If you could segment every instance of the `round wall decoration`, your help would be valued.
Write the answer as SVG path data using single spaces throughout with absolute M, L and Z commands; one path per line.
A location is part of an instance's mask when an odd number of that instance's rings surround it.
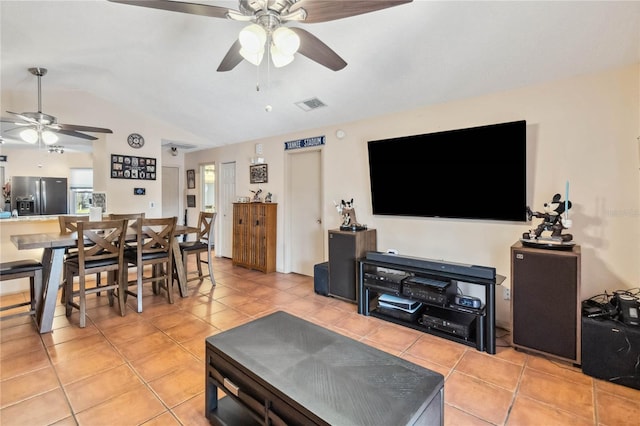
M 133 133 L 128 136 L 127 141 L 129 145 L 133 148 L 141 148 L 144 144 L 144 139 L 142 135 L 135 133 Z

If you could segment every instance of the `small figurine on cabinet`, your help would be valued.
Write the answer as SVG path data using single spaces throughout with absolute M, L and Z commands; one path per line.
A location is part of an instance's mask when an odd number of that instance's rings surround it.
M 254 195 L 252 201 L 253 202 L 261 202 L 260 194 L 262 193 L 262 189 L 259 189 L 256 191 L 251 190 L 251 191 Z
M 568 211 L 573 204 L 568 200 L 562 201 L 560 194 L 555 194 L 550 202 L 544 203 L 544 212 L 534 212 L 527 206 L 527 219 L 530 220 L 534 217 L 542 219 L 542 222 L 535 228 L 526 233 L 523 233 L 521 241 L 526 245 L 543 246 L 551 248 L 571 248 L 574 244 L 571 242 L 574 237 L 570 234 L 562 234 L 563 231 L 571 227 L 572 222 L 568 217 Z M 543 232 L 551 232 L 550 236 L 543 236 Z
M 355 210 L 353 204 L 353 198 L 349 201 L 341 200 L 341 204 L 334 203 L 338 212 L 342 217 L 343 220 L 339 230 L 357 231 L 367 229 L 367 226 L 358 223 L 356 217 Z
M 265 197 L 265 200 L 263 200 L 267 203 L 271 203 L 272 202 L 272 198 L 273 194 L 270 192 L 268 192 Z

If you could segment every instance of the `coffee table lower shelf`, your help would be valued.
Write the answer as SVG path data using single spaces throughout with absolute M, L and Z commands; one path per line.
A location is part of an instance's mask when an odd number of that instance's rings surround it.
M 208 413 L 208 419 L 211 424 L 226 425 L 244 425 L 248 426 L 259 425 L 262 423 L 256 421 L 250 414 L 247 409 L 231 398 L 227 396 L 219 399 L 217 408 Z

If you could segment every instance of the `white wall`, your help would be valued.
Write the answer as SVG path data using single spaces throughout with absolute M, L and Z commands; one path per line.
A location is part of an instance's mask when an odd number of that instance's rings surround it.
M 506 276 L 505 285 L 510 286 L 510 246 L 518 240 L 521 234 L 539 223 L 524 224 L 482 221 L 425 218 L 396 218 L 371 215 L 366 141 L 372 140 L 525 119 L 527 123 L 529 198 L 532 210 L 538 210 L 557 192 L 563 193 L 566 181 L 570 181 L 574 241 L 582 247 L 582 297 L 587 298 L 604 291 L 640 286 L 640 159 L 638 139 L 640 132 L 640 64 L 625 68 L 464 100 L 328 127 L 191 153 L 185 155 L 185 168 L 195 168 L 205 162 L 237 161 L 237 195 L 248 195 L 257 185 L 248 184 L 248 168 L 256 143 L 263 143 L 264 157 L 269 166 L 269 183 L 261 186 L 263 190 L 272 192 L 279 204 L 277 269 L 283 272 L 284 258 L 283 240 L 285 193 L 284 176 L 285 154 L 282 142 L 326 134 L 327 142 L 324 148 L 324 223 L 327 230 L 338 227 L 339 220 L 332 201 L 354 197 L 359 221 L 377 229 L 379 251 L 392 247 L 407 255 L 494 267 L 499 274 Z M 508 324 L 509 304 L 498 296 L 497 315 L 499 324 Z M 337 129 L 345 130 L 347 136 L 340 141 L 334 136 Z M 497 203 L 503 194 L 497 195 L 487 203 Z M 465 179 L 464 170 L 456 178 Z
M 161 200 L 162 188 L 161 169 L 164 161 L 168 161 L 167 148 L 162 147 L 162 140 L 185 141 L 190 144 L 202 144 L 206 142 L 167 123 L 152 119 L 140 112 L 119 109 L 110 103 L 81 92 L 61 92 L 49 91 L 46 95 L 47 102 L 44 108 L 47 113 L 56 116 L 60 122 L 110 128 L 113 134 L 95 134 L 99 139 L 89 143 L 93 144 L 92 165 L 83 165 L 83 167 L 94 167 L 94 191 L 107 192 L 107 210 L 114 213 L 137 212 L 145 212 L 148 217 L 160 217 L 162 210 Z M 111 154 L 156 158 L 157 180 L 111 179 L 110 160 Z M 33 109 L 33 92 L 14 92 L 3 89 L 2 94 L 3 109 L 18 111 L 29 111 Z M 127 136 L 132 133 L 140 133 L 145 139 L 145 145 L 139 149 L 132 149 L 127 143 Z M 135 196 L 132 191 L 136 187 L 145 187 L 146 196 Z M 29 168 L 36 163 L 32 157 L 26 157 L 28 161 L 16 163 Z M 23 174 L 12 169 L 6 176 Z M 61 162 L 56 166 L 62 171 L 67 165 Z M 48 162 L 53 167 L 57 163 Z M 149 206 L 153 201 L 154 207 Z M 67 156 L 66 152 L 61 157 Z

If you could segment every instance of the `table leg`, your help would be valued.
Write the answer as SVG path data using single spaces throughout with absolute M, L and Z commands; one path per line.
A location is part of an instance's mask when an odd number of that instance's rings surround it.
M 178 239 L 174 237 L 172 244 L 173 255 L 173 259 L 176 271 L 180 294 L 181 297 L 188 297 L 187 284 L 187 280 L 186 275 L 185 266 L 183 262 Z
M 42 262 L 43 266 L 43 292 L 41 302 L 39 305 L 36 317 L 39 330 L 40 333 L 47 333 L 52 331 L 53 320 L 57 301 L 57 296 L 61 280 L 64 258 L 65 247 L 60 248 L 45 248 L 43 252 Z

